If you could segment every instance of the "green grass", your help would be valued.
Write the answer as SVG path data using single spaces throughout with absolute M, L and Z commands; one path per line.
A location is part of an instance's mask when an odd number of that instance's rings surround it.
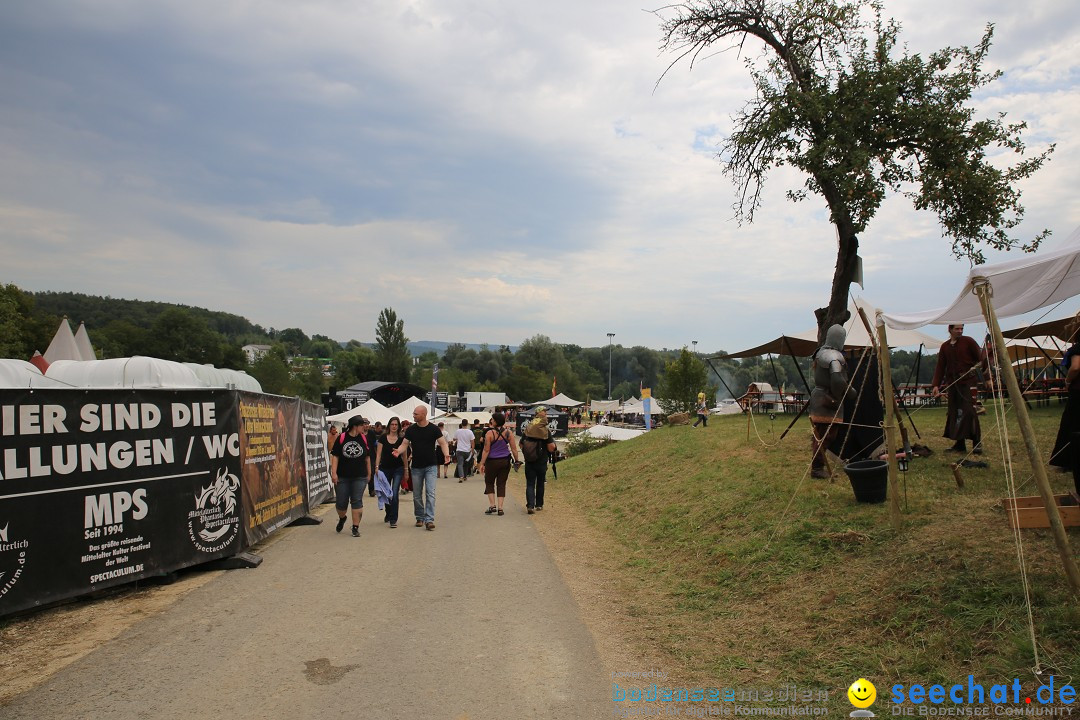
M 758 418 L 747 439 L 747 416 L 713 416 L 707 428 L 665 427 L 640 437 L 568 459 L 549 491 L 562 507 L 578 507 L 607 540 L 606 550 L 618 560 L 636 640 L 682 683 L 722 687 L 765 687 L 789 683 L 828 689 L 836 713 L 851 710 L 844 694 L 851 681 L 865 675 L 882 691 L 896 682 L 957 682 L 971 674 L 986 684 L 1018 677 L 1025 687 L 1036 687 L 1026 608 L 1013 535 L 999 501 L 1007 492 L 992 407 L 982 420 L 988 470 L 963 469 L 964 489 L 957 488 L 942 432 L 944 409 L 923 409 L 913 418 L 933 456 L 915 460 L 905 478 L 906 500 L 900 532 L 890 526 L 888 505 L 858 504 L 842 471 L 830 481 L 809 478 L 809 424 L 802 419 L 781 443 L 778 438 L 791 417 Z M 1042 667 L 1057 675 L 1080 679 L 1080 599 L 1070 596 L 1056 547 L 1047 529 L 1022 531 Z M 1010 417 L 1010 444 L 1021 495 L 1037 495 L 1022 441 Z M 1060 416 L 1059 405 L 1032 411 L 1043 457 L 1048 457 Z M 1055 493 L 1072 489 L 1072 477 L 1050 471 Z M 1074 551 L 1080 549 L 1080 531 L 1068 530 Z

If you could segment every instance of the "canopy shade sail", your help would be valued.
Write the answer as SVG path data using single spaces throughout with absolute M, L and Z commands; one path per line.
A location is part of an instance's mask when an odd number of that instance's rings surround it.
M 781 336 L 764 344 L 725 356 L 732 359 L 752 357 L 768 354 L 785 354 L 797 357 L 811 357 L 820 345 L 817 328 L 815 327 L 799 333 Z M 845 326 L 847 331 L 846 348 L 861 348 L 872 347 L 874 343 L 858 315 L 858 307 L 862 308 L 872 327 L 877 309 L 868 301 L 861 297 L 853 300 L 848 307 L 851 316 Z M 936 348 L 944 341 L 921 332 L 914 331 L 890 333 L 888 338 L 890 347 L 903 347 L 919 345 Z
M 1007 339 L 1022 339 L 1035 338 L 1043 336 L 1052 336 L 1068 344 L 1073 343 L 1071 326 L 1074 321 L 1074 316 L 1033 324 L 1009 330 L 1003 330 L 1003 336 Z
M 1080 293 L 1080 243 L 1075 237 L 1067 246 L 1055 251 L 1024 256 L 1007 262 L 976 266 L 971 269 L 956 300 L 948 307 L 913 313 L 883 313 L 885 324 L 891 329 L 910 330 L 930 324 L 949 324 L 980 323 L 984 321 L 979 299 L 973 291 L 977 285 L 987 283 L 993 290 L 993 303 L 997 316 L 1001 318 L 1014 316 L 1066 301 Z

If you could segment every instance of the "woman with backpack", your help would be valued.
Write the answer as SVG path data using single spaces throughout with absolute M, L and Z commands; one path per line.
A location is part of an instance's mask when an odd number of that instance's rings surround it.
M 520 463 L 518 448 L 514 433 L 505 427 L 505 416 L 500 411 L 492 415 L 494 426 L 485 432 L 483 451 L 478 470 L 485 475 L 485 489 L 489 502 L 489 506 L 485 513 L 490 514 L 504 515 L 503 506 L 510 467 L 511 458 Z

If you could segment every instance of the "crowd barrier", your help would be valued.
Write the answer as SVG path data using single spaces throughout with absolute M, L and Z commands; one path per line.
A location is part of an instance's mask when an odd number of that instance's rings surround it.
M 231 390 L 4 390 L 0 390 L 0 616 L 234 555 L 309 512 L 329 495 L 330 485 L 323 407 L 297 399 Z

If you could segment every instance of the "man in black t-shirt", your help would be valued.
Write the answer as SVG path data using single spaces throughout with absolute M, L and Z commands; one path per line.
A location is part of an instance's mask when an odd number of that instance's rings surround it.
M 358 415 L 349 419 L 346 432 L 340 435 L 331 452 L 331 478 L 336 490 L 336 507 L 338 515 L 337 532 L 341 532 L 347 517 L 347 510 L 351 501 L 353 522 L 352 535 L 359 538 L 359 524 L 362 516 L 364 488 L 372 474 L 372 446 L 368 437 L 368 424 L 366 419 Z
M 426 405 L 416 406 L 413 412 L 414 423 L 407 428 L 404 433 L 405 443 L 410 454 L 412 466 L 411 474 L 416 527 L 424 527 L 428 530 L 434 530 L 436 480 L 439 466 L 449 463 L 449 448 L 441 430 L 428 421 L 428 409 Z M 442 457 L 437 457 L 436 448 L 442 451 Z

